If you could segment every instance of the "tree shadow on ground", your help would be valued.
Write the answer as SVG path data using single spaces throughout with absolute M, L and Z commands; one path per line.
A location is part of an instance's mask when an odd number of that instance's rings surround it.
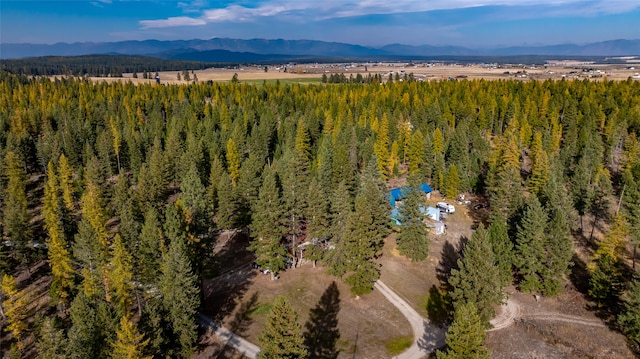
M 432 324 L 425 321 L 424 324 L 424 334 L 421 339 L 420 337 L 417 343 L 419 348 L 423 351 L 429 353 L 428 356 L 430 359 L 431 357 L 435 358 L 435 354 L 436 350 L 442 349 L 446 346 L 445 339 L 446 328 L 440 328 Z
M 327 288 L 321 297 L 317 305 L 311 309 L 309 318 L 305 325 L 304 340 L 309 352 L 309 358 L 314 359 L 336 359 L 340 351 L 335 347 L 340 337 L 338 326 L 338 314 L 340 310 L 340 304 L 339 291 L 335 282 L 332 282 Z
M 246 332 L 253 321 L 250 314 L 256 309 L 258 302 L 258 293 L 254 292 L 248 299 L 243 302 L 241 302 L 239 307 L 228 326 L 228 329 L 234 333 L 241 336 L 246 333 Z
M 440 260 L 436 269 L 436 275 L 441 284 L 442 288 L 449 290 L 450 288 L 448 281 L 449 276 L 452 270 L 458 269 L 458 265 L 457 261 L 461 258 L 461 252 L 468 241 L 467 237 L 462 236 L 457 247 L 447 240 L 443 246 Z
M 609 299 L 605 299 L 600 303 L 592 298 L 590 294 L 590 273 L 586 263 L 576 254 L 572 258 L 573 266 L 569 277 L 573 285 L 587 300 L 586 309 L 592 312 L 606 324 L 611 330 L 620 331 L 620 327 L 617 321 L 617 317 L 622 309 L 622 304 L 619 299 L 619 287 L 613 290 Z M 627 266 L 621 266 L 619 269 L 623 278 L 627 275 L 631 275 Z
M 448 324 L 452 310 L 452 307 L 450 299 L 445 292 L 444 292 L 433 284 L 429 290 L 426 307 L 429 320 L 434 324 L 442 328 Z
M 589 273 L 585 262 L 574 252 L 572 259 L 573 266 L 571 270 L 569 278 L 571 282 L 576 289 L 577 290 L 584 295 L 588 295 L 589 285 Z
M 258 302 L 258 293 L 254 292 L 248 299 L 240 303 L 240 304 L 227 328 L 228 329 L 235 334 L 242 337 L 246 332 L 253 321 L 250 315 L 256 309 Z M 215 358 L 220 359 L 230 359 L 238 357 L 238 351 L 227 342 L 219 346 L 221 347 L 215 350 L 216 355 Z
M 204 299 L 203 306 L 203 312 L 210 317 L 220 322 L 228 315 L 232 313 L 236 306 L 239 298 L 243 298 L 246 292 L 257 275 L 258 271 L 250 266 L 254 258 L 253 254 L 246 249 L 249 242 L 248 236 L 242 232 L 238 232 L 230 239 L 217 251 L 216 256 L 219 266 L 215 277 L 204 281 L 203 288 Z

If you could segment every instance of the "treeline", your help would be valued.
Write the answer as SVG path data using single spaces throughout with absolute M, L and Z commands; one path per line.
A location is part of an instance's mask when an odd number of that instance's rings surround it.
M 380 74 L 371 74 L 369 73 L 365 76 L 359 73 L 354 76 L 351 73 L 348 78 L 343 73 L 339 74 L 335 73 L 328 76 L 323 73 L 321 80 L 322 83 L 329 83 L 336 84 L 341 83 L 345 84 L 354 83 L 377 83 L 399 81 L 415 81 L 415 77 L 413 73 L 405 73 L 401 75 L 400 73 L 391 73 L 385 77 Z
M 215 66 L 211 63 L 195 61 L 167 60 L 154 57 L 121 55 L 85 55 L 83 56 L 51 56 L 4 60 L 0 60 L 0 70 L 6 71 L 16 74 L 39 76 L 50 76 L 54 75 L 75 76 L 110 77 L 122 77 L 122 73 L 135 73 L 167 71 L 198 70 Z
M 630 283 L 627 243 L 640 243 L 640 147 L 636 136 L 640 131 L 640 83 L 603 81 L 492 81 L 394 82 L 367 84 L 302 85 L 219 83 L 169 85 L 91 82 L 85 80 L 26 78 L 2 72 L 0 76 L 0 151 L 3 177 L 0 182 L 3 244 L 0 257 L 6 306 L 14 310 L 7 316 L 18 351 L 32 329 L 25 326 L 20 309 L 25 298 L 11 274 L 46 256 L 53 279 L 49 297 L 63 323 L 46 321 L 40 328 L 49 331 L 37 345 L 38 350 L 60 352 L 72 347 L 84 357 L 103 357 L 122 348 L 136 347 L 143 355 L 189 356 L 196 339 L 195 315 L 199 306 L 202 280 L 217 273 L 211 249 L 222 229 L 249 228 L 257 263 L 275 276 L 291 262 L 296 267 L 303 257 L 325 265 L 329 273 L 345 280 L 355 295 L 369 293 L 380 274 L 374 259 L 380 256 L 383 240 L 391 231 L 384 180 L 408 174 L 412 186 L 426 182 L 450 198 L 467 191 L 488 196 L 493 212 L 486 231 L 477 230 L 447 283 L 455 311 L 454 321 L 477 317 L 477 328 L 484 328 L 503 287 L 515 280 L 521 290 L 550 295 L 560 293 L 572 256 L 572 233 L 600 227 L 606 236 L 586 239 L 593 244 L 590 296 L 618 310 L 625 302 L 637 314 L 639 285 Z M 414 261 L 427 258 L 428 235 L 415 218 L 420 198 L 407 199 L 398 248 Z M 491 275 L 490 291 L 468 289 L 481 274 Z M 640 320 L 622 318 L 623 328 L 632 338 Z M 612 208 L 622 196 L 621 210 L 614 218 Z

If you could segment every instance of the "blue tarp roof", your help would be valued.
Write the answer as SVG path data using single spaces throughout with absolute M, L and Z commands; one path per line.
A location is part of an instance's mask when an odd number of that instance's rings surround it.
M 390 205 L 395 208 L 395 201 L 400 200 L 406 198 L 410 190 L 411 186 L 405 186 L 393 189 L 392 189 L 389 194 Z M 420 190 L 424 193 L 429 193 L 433 191 L 431 187 L 425 183 L 420 185 Z

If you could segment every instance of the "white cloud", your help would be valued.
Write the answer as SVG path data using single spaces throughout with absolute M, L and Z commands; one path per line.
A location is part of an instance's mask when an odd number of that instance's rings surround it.
M 276 18 L 283 21 L 304 22 L 373 15 L 382 15 L 423 12 L 438 10 L 450 10 L 486 6 L 506 6 L 514 9 L 526 6 L 540 8 L 530 16 L 591 16 L 601 14 L 612 14 L 626 12 L 640 7 L 640 1 L 630 0 L 394 0 L 361 0 L 357 1 L 341 0 L 268 0 L 256 6 L 248 6 L 246 1 L 239 1 L 225 7 L 200 10 L 207 6 L 207 0 L 191 0 L 177 3 L 184 13 L 201 13 L 200 17 L 173 17 L 166 19 L 139 21 L 144 28 L 156 27 L 195 26 L 223 22 L 250 22 L 268 18 Z
M 139 22 L 145 29 L 152 28 L 176 27 L 183 26 L 196 26 L 205 25 L 206 23 L 204 20 L 200 19 L 183 16 L 179 17 L 173 17 L 165 19 L 155 20 L 143 20 Z
M 90 4 L 97 7 L 103 8 L 105 4 L 110 4 L 113 2 L 110 0 L 98 0 L 96 1 L 91 1 Z

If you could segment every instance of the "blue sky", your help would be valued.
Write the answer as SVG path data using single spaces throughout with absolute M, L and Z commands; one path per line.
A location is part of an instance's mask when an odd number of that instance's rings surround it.
M 640 0 L 355 0 L 191 0 L 173 1 L 151 0 L 72 0 L 64 1 L 0 0 L 0 42 L 5 43 L 43 43 L 92 41 L 205 39 L 219 37 L 248 39 L 257 38 L 307 39 L 353 43 L 371 46 L 378 46 L 392 43 L 489 47 L 575 43 L 579 44 L 615 39 L 640 39 Z

